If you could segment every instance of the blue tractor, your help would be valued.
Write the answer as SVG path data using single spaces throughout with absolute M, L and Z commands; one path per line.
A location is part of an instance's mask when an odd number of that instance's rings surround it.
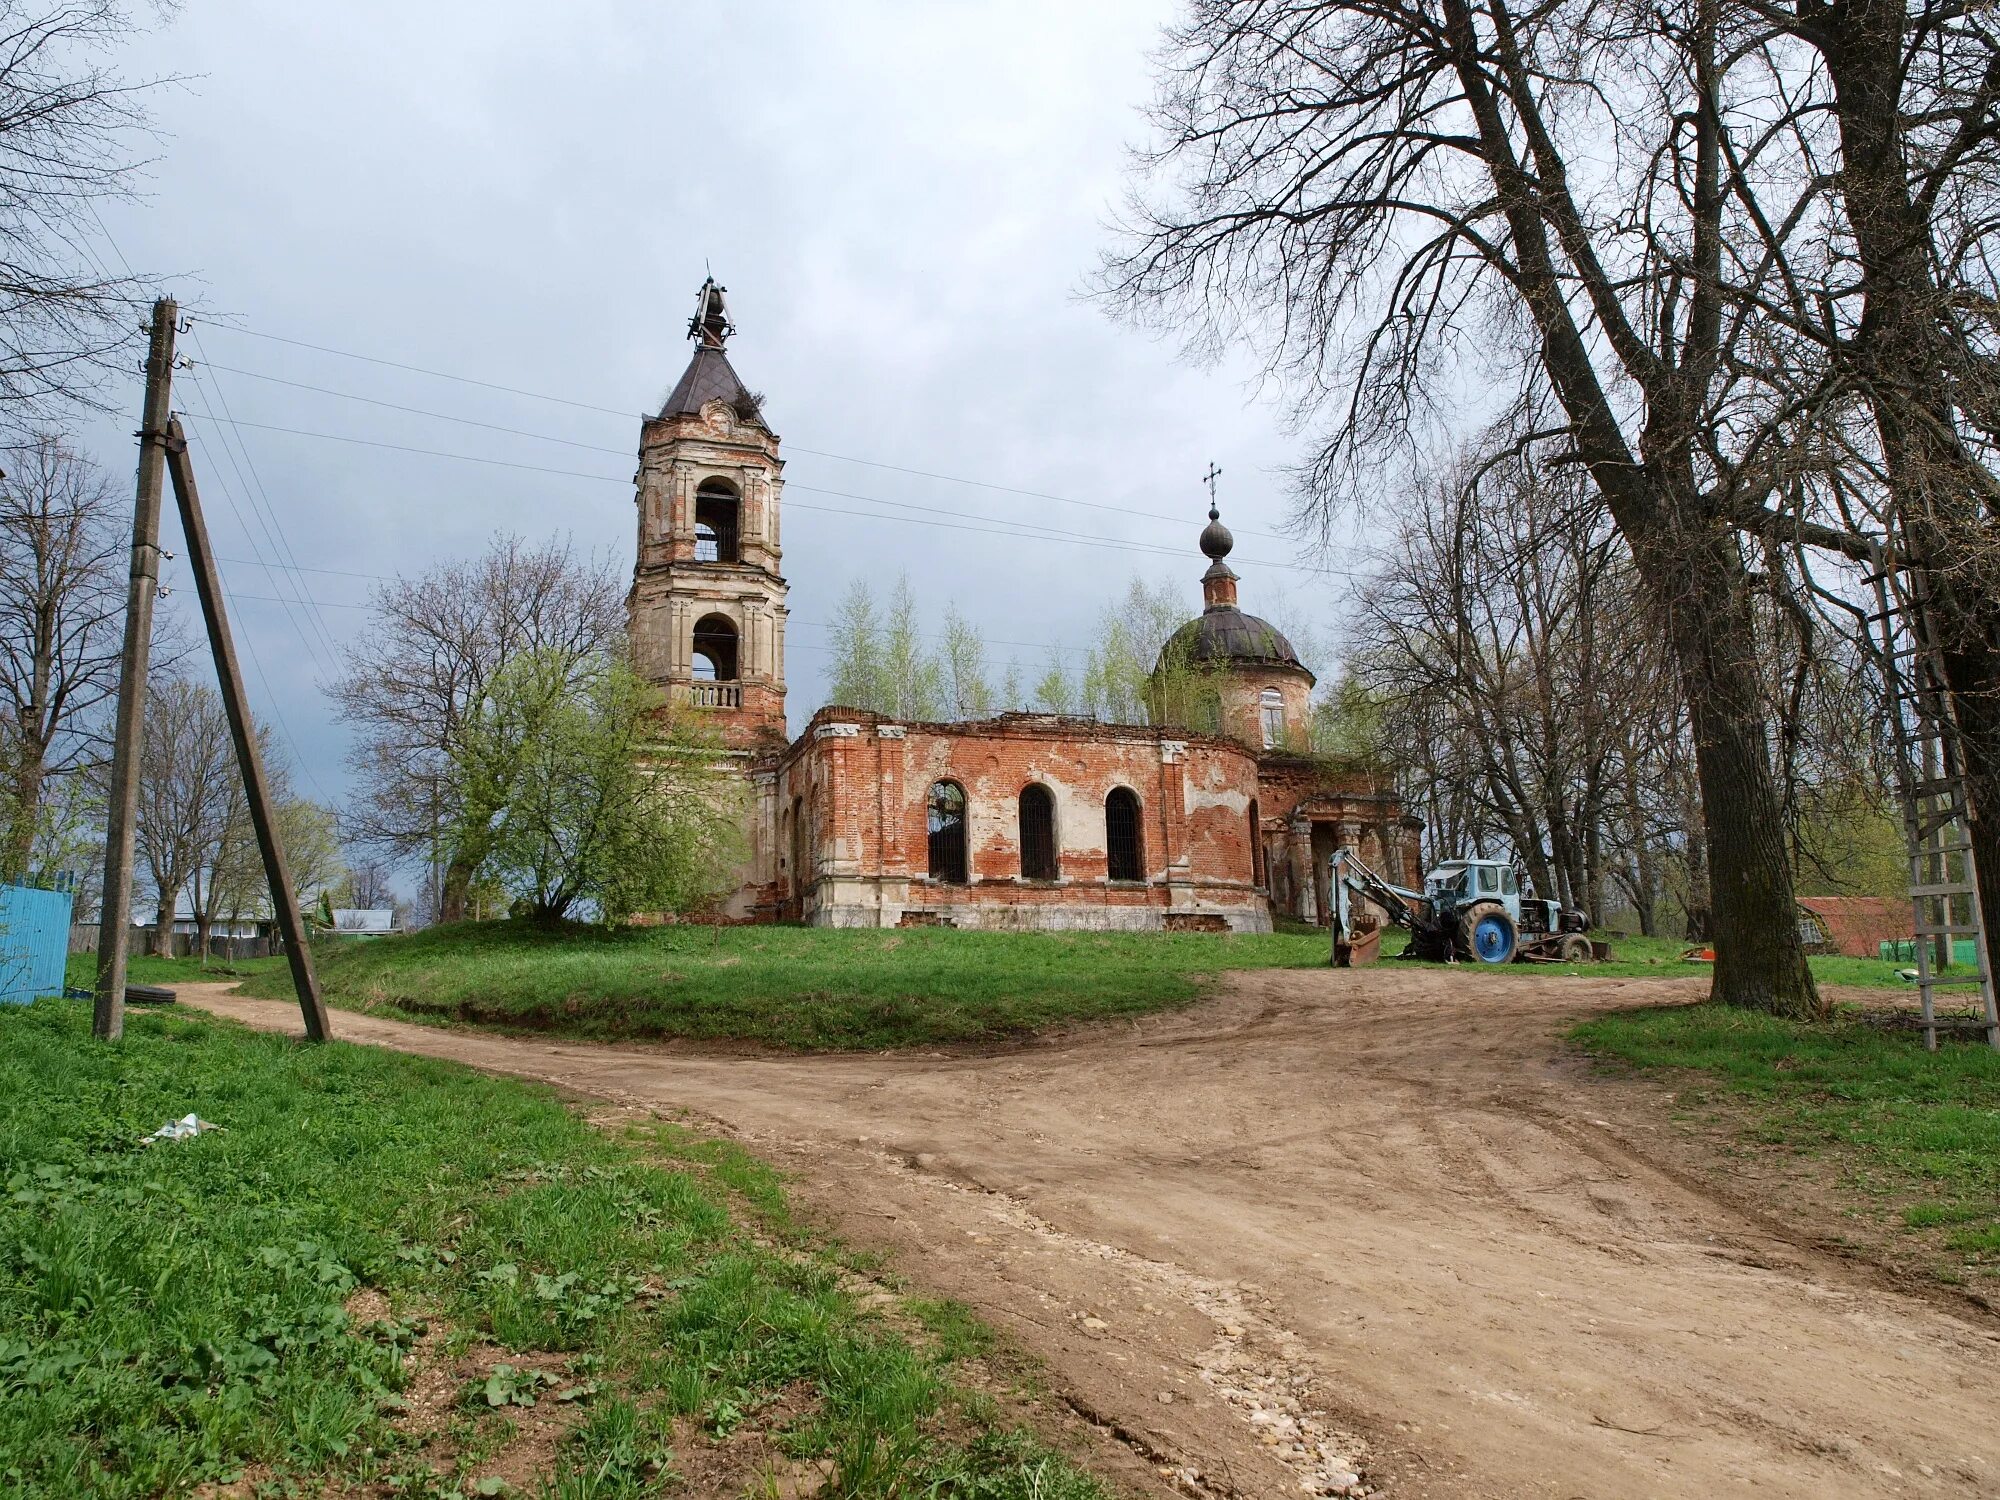
M 1339 849 L 1333 856 L 1331 872 L 1334 962 L 1342 966 L 1370 961 L 1379 942 L 1379 933 L 1357 904 L 1363 898 L 1412 934 L 1406 957 L 1447 962 L 1466 960 L 1499 965 L 1521 959 L 1580 962 L 1608 956 L 1608 950 L 1587 937 L 1588 917 L 1555 901 L 1525 896 L 1512 863 L 1471 857 L 1444 861 L 1427 874 L 1421 892 L 1391 884 L 1370 870 L 1352 849 Z

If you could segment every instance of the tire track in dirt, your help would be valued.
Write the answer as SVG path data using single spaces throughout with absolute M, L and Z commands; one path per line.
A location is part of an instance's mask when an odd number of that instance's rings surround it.
M 1060 1036 L 1011 1052 L 792 1057 L 669 1046 L 598 1046 L 441 1031 L 341 1013 L 338 1033 L 713 1121 L 792 1173 L 800 1196 L 852 1243 L 884 1250 L 914 1282 L 963 1299 L 1047 1364 L 1054 1388 L 1150 1463 L 1160 1486 L 1208 1496 L 1301 1494 L 1338 1457 L 1395 1497 L 2000 1495 L 2000 1442 L 1987 1403 L 2000 1321 L 1895 1290 L 1877 1272 L 1814 1247 L 1822 1229 L 1731 1198 L 1665 1143 L 1659 1089 L 1578 1066 L 1558 1038 L 1582 1014 L 1697 994 L 1695 983 L 1506 976 L 1386 965 L 1364 971 L 1262 971 L 1234 976 L 1211 1001 L 1178 1013 Z M 284 1006 L 208 995 L 200 1002 L 264 1027 L 295 1028 Z

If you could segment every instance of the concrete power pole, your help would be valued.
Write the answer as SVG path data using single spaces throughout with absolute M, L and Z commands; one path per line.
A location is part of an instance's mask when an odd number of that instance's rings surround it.
M 141 747 L 154 608 L 158 588 L 159 538 L 178 309 L 172 298 L 160 298 L 153 311 L 140 440 L 128 603 L 114 729 L 114 743 L 107 811 L 107 836 L 93 1024 L 95 1038 L 118 1040 L 123 1030 Z

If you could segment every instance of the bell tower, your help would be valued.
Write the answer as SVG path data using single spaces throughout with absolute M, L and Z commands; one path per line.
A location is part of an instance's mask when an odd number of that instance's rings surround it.
M 627 609 L 633 667 L 676 700 L 713 713 L 726 746 L 745 751 L 782 746 L 786 739 L 784 656 L 787 585 L 780 572 L 781 444 L 766 422 L 759 398 L 742 385 L 724 350 L 733 331 L 720 285 L 705 280 L 688 331 L 696 346 L 689 364 L 657 414 L 642 423 L 636 484 L 638 527 L 637 561 Z

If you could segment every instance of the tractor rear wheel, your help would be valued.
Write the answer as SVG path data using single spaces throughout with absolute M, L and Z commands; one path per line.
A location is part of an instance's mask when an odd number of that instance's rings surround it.
M 1516 955 L 1518 940 L 1516 925 L 1504 908 L 1497 905 L 1484 905 L 1467 912 L 1460 920 L 1459 945 L 1461 953 L 1480 962 L 1495 965 L 1511 962 Z

